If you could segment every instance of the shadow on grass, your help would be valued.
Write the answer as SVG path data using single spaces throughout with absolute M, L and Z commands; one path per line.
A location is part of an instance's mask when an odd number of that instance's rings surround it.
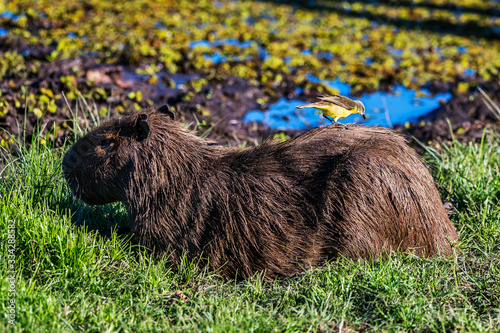
M 433 11 L 447 11 L 452 15 L 456 17 L 464 13 L 480 15 L 485 17 L 477 18 L 484 22 L 498 20 L 500 10 L 492 4 L 491 7 L 486 9 L 462 6 L 451 4 L 442 5 L 425 3 L 415 3 L 409 0 L 396 1 L 386 0 L 365 0 L 349 1 L 350 6 L 346 8 L 338 1 L 326 0 L 322 1 L 300 0 L 296 0 L 292 2 L 280 0 L 257 0 L 263 2 L 284 3 L 292 5 L 302 9 L 320 12 L 328 11 L 338 13 L 347 16 L 369 19 L 383 25 L 393 25 L 410 29 L 418 29 L 435 33 L 446 33 L 466 37 L 480 37 L 488 39 L 500 39 L 500 27 L 492 27 L 481 25 L 476 22 L 467 22 L 462 24 L 446 21 L 441 18 L 434 18 Z M 364 5 L 386 5 L 391 9 L 404 8 L 410 10 L 410 18 L 394 17 L 390 17 L 387 13 L 382 14 L 374 13 L 366 9 L 356 10 L 352 9 L 353 5 L 357 3 Z M 411 17 L 413 11 L 424 8 L 431 12 L 429 18 L 420 20 L 415 16 L 415 20 Z
M 133 238 L 132 230 L 129 224 L 126 210 L 122 203 L 115 203 L 102 206 L 90 206 L 69 196 L 65 200 L 57 203 L 54 208 L 67 215 L 71 216 L 71 220 L 74 225 L 80 227 L 85 227 L 88 232 L 94 232 L 99 236 L 103 238 L 111 238 L 113 232 L 116 232 L 120 238 Z

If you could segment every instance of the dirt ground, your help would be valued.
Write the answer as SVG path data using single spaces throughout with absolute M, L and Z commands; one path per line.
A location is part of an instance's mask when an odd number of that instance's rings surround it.
M 452 135 L 461 142 L 476 141 L 480 141 L 485 129 L 489 129 L 498 131 L 500 127 L 500 114 L 496 115 L 487 105 L 484 96 L 477 90 L 466 94 L 458 95 L 454 97 L 444 105 L 421 118 L 419 122 L 414 123 L 408 128 L 399 125 L 394 128 L 397 131 L 415 138 L 426 144 L 433 145 L 439 143 L 448 142 L 452 139 Z M 487 94 L 496 105 L 500 105 L 500 85 L 488 83 L 482 86 L 483 91 Z
M 169 75 L 167 72 L 157 74 L 157 79 L 154 83 L 149 76 L 135 73 L 137 68 L 126 65 L 107 65 L 99 64 L 87 57 L 52 62 L 39 61 L 40 68 L 22 77 L 13 75 L 5 77 L 0 86 L 2 94 L 11 107 L 0 119 L 0 136 L 4 138 L 9 134 L 17 138 L 22 137 L 24 127 L 26 142 L 31 142 L 31 133 L 36 133 L 43 129 L 47 132 L 56 127 L 58 133 L 46 136 L 58 146 L 62 145 L 74 124 L 67 104 L 61 96 L 57 101 L 55 113 L 45 112 L 41 118 L 31 111 L 31 106 L 28 101 L 28 113 L 22 95 L 21 86 L 28 86 L 27 91 L 38 93 L 49 90 L 55 94 L 67 93 L 66 88 L 60 77 L 74 77 L 74 84 L 87 96 L 96 109 L 107 108 L 110 117 L 115 117 L 119 114 L 150 105 L 160 106 L 166 104 L 173 106 L 179 118 L 202 132 L 207 131 L 209 139 L 225 144 L 252 144 L 275 132 L 261 124 L 255 123 L 243 123 L 242 119 L 247 111 L 256 109 L 265 110 L 267 106 L 282 97 L 312 100 L 318 92 L 303 89 L 300 95 L 296 95 L 297 87 L 291 77 L 285 77 L 280 84 L 270 88 L 253 85 L 241 78 L 212 78 L 203 81 L 201 86 L 194 88 L 190 81 L 204 79 L 195 73 Z M 485 128 L 499 128 L 499 120 L 484 102 L 478 90 L 455 96 L 447 103 L 409 126 L 395 126 L 396 131 L 417 139 L 426 144 L 432 144 L 450 141 L 452 134 L 461 141 L 476 140 L 480 139 Z M 500 106 L 500 85 L 488 83 L 481 88 Z M 42 59 L 53 50 L 49 47 L 30 48 L 30 56 L 33 60 Z M 0 48 L 13 48 L 22 53 L 26 46 L 20 45 L 0 45 Z M 301 131 L 285 131 L 289 137 L 298 135 Z M 140 91 L 143 97 L 134 99 L 133 94 Z M 77 102 L 69 100 L 69 104 L 74 109 Z M 80 116 L 87 116 L 80 106 Z M 414 140 L 410 140 L 415 147 L 420 148 Z M 23 102 L 14 107 L 16 100 Z

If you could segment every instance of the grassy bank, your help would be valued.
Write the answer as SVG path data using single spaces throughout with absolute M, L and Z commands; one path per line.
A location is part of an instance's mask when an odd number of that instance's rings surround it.
M 166 268 L 166 259 L 152 259 L 148 253 L 128 241 L 127 237 L 118 236 L 116 230 L 127 225 L 123 206 L 89 207 L 73 200 L 62 178 L 60 167 L 64 149 L 50 149 L 35 142 L 28 151 L 24 147 L 0 173 L 0 299 L 1 331 L 80 331 L 109 332 L 166 331 L 324 331 L 350 329 L 357 331 L 375 330 L 398 331 L 477 331 L 500 330 L 500 137 L 494 135 L 480 144 L 454 144 L 437 152 L 429 152 L 427 158 L 443 198 L 455 200 L 457 212 L 452 217 L 461 237 L 461 251 L 455 257 L 427 259 L 398 255 L 376 262 L 355 262 L 343 260 L 304 273 L 290 280 L 267 282 L 257 276 L 243 284 L 223 280 L 189 262 L 176 270 Z M 14 230 L 16 242 L 15 285 L 10 285 L 8 259 L 8 234 Z M 15 286 L 15 327 L 9 326 L 4 317 L 10 303 L 9 289 Z M 114 228 L 109 237 L 103 235 L 108 228 Z

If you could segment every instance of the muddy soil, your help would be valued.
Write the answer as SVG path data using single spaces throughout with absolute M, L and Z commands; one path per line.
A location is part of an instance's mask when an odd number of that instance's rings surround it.
M 428 114 L 420 118 L 418 122 L 413 123 L 407 128 L 400 125 L 395 126 L 396 131 L 409 136 L 413 146 L 420 152 L 422 152 L 422 148 L 416 141 L 411 139 L 413 137 L 425 144 L 432 146 L 438 146 L 443 143 L 449 143 L 453 137 L 462 142 L 467 142 L 472 141 L 479 142 L 483 135 L 485 128 L 498 133 L 500 130 L 500 115 L 488 107 L 488 103 L 480 92 L 477 90 L 466 94 L 456 95 L 444 105 Z M 485 83 L 482 87 L 483 90 L 497 106 L 500 106 L 500 84 Z
M 138 108 L 154 104 L 158 107 L 167 103 L 174 107 L 179 118 L 206 135 L 210 139 L 222 144 L 239 145 L 252 144 L 275 132 L 258 123 L 243 123 L 242 119 L 247 111 L 256 109 L 265 110 L 267 106 L 282 97 L 312 100 L 317 92 L 307 90 L 299 95 L 295 93 L 297 88 L 291 77 L 285 77 L 281 83 L 273 87 L 252 85 L 243 79 L 234 77 L 209 79 L 203 86 L 196 89 L 189 85 L 190 80 L 201 78 L 198 74 L 191 72 L 184 74 L 157 73 L 157 78 L 154 82 L 149 75 L 137 74 L 137 69 L 146 66 L 115 65 L 99 64 L 89 57 L 82 56 L 75 59 L 62 60 L 57 62 L 39 61 L 39 69 L 31 72 L 27 71 L 26 77 L 7 75 L 0 83 L 2 94 L 11 105 L 15 105 L 16 100 L 23 101 L 16 107 L 11 107 L 7 113 L 0 117 L 0 137 L 6 137 L 8 133 L 17 138 L 25 137 L 27 143 L 31 142 L 32 133 L 36 133 L 43 129 L 48 130 L 55 127 L 59 130 L 56 135 L 47 137 L 58 146 L 63 145 L 75 124 L 67 103 L 61 98 L 56 101 L 57 111 L 53 113 L 47 112 L 40 118 L 30 111 L 30 104 L 27 111 L 21 94 L 21 86 L 27 86 L 28 91 L 39 93 L 42 88 L 49 89 L 55 94 L 66 93 L 67 87 L 61 82 L 61 77 L 74 77 L 76 86 L 91 99 L 97 110 L 106 107 L 109 111 L 108 117 L 116 117 L 120 113 L 126 113 Z M 446 104 L 409 126 L 395 126 L 396 131 L 414 137 L 424 143 L 433 144 L 449 141 L 453 132 L 455 137 L 462 141 L 479 140 L 485 128 L 499 128 L 499 120 L 484 102 L 480 92 L 476 92 L 455 96 Z M 498 106 L 500 104 L 500 85 L 489 83 L 482 87 Z M 51 47 L 41 46 L 38 48 L 30 47 L 30 56 L 35 60 L 41 60 L 52 51 Z M 80 122 L 84 123 L 84 118 L 89 116 L 82 107 L 76 110 L 77 101 L 68 101 L 74 112 L 79 112 Z M 0 48 L 13 48 L 22 53 L 25 45 L 0 45 Z M 142 91 L 142 99 L 131 97 L 130 93 Z M 288 136 L 296 136 L 301 131 L 285 131 Z M 419 145 L 412 141 L 415 147 L 419 150 Z M 97 95 L 96 91 L 105 92 Z

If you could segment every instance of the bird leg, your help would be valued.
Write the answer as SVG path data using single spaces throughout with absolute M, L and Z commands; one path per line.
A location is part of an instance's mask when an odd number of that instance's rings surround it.
M 343 126 L 345 129 L 349 129 L 350 128 L 346 125 L 335 121 L 328 117 L 329 116 L 324 115 L 324 117 L 330 121 L 334 126 L 337 125 Z

